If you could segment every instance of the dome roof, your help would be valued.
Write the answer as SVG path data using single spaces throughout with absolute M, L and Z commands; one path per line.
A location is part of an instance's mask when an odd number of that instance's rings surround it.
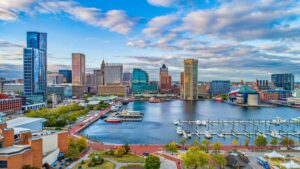
M 163 63 L 162 68 L 167 68 L 165 64 L 164 65 Z

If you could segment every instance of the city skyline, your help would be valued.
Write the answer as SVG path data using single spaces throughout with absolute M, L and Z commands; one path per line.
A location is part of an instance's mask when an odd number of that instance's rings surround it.
M 25 36 L 27 31 L 47 32 L 48 36 L 48 70 L 71 69 L 71 53 L 80 52 L 86 54 L 87 72 L 92 72 L 92 69 L 97 69 L 103 58 L 110 63 L 124 63 L 124 72 L 131 71 L 135 68 L 142 68 L 148 72 L 151 80 L 159 80 L 159 69 L 164 62 L 168 67 L 173 80 L 178 81 L 183 68 L 182 63 L 185 58 L 194 58 L 199 60 L 199 81 L 207 81 L 217 79 L 236 81 L 242 80 L 249 81 L 255 81 L 255 79 L 270 79 L 270 74 L 283 73 L 294 73 L 296 81 L 299 81 L 299 43 L 299 2 L 291 0 L 283 2 L 268 0 L 255 1 L 254 3 L 234 1 L 209 1 L 197 2 L 193 0 L 189 0 L 189 3 L 185 3 L 180 0 L 150 0 L 146 1 L 130 0 L 130 4 L 136 4 L 134 8 L 124 2 L 114 2 L 105 0 L 101 2 L 69 1 L 59 1 L 55 0 L 47 1 L 21 0 L 1 0 L 0 7 L 4 11 L 0 13 L 0 76 L 22 78 L 22 50 L 25 46 Z M 81 11 L 75 14 L 76 9 Z

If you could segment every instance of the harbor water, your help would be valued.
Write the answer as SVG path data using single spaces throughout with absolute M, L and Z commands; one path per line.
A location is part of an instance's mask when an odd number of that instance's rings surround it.
M 143 122 L 126 122 L 115 124 L 106 123 L 103 119 L 100 119 L 82 131 L 81 134 L 88 136 L 88 137 L 105 143 L 120 144 L 128 143 L 131 144 L 164 144 L 174 140 L 178 142 L 182 135 L 177 135 L 176 130 L 177 126 L 173 122 L 177 120 L 188 121 L 204 120 L 208 121 L 227 120 L 272 120 L 279 116 L 283 119 L 291 119 L 296 117 L 300 117 L 300 110 L 295 108 L 281 107 L 272 108 L 264 107 L 259 108 L 251 107 L 241 107 L 224 103 L 207 100 L 203 101 L 188 101 L 175 100 L 167 102 L 157 103 L 142 102 L 140 101 L 132 102 L 125 106 L 123 106 L 124 109 L 144 112 Z M 193 133 L 197 131 L 202 132 L 208 130 L 212 133 L 216 133 L 222 131 L 225 133 L 232 133 L 232 131 L 240 133 L 249 133 L 249 136 L 243 135 L 225 135 L 225 138 L 221 138 L 216 135 L 212 135 L 212 142 L 220 141 L 224 144 L 231 144 L 234 139 L 238 140 L 240 144 L 243 144 L 246 138 L 250 139 L 250 143 L 254 144 L 255 135 L 250 135 L 259 132 L 265 133 L 270 141 L 272 137 L 267 134 L 273 131 L 286 132 L 286 134 L 300 131 L 300 125 L 287 124 L 275 125 L 265 123 L 257 124 L 247 124 L 247 125 L 235 123 L 223 124 L 215 123 L 212 125 L 200 126 L 193 123 L 181 123 L 182 127 L 185 131 Z M 203 134 L 200 138 L 196 135 L 192 135 L 192 139 L 188 139 L 188 143 L 194 140 L 201 140 L 205 139 Z M 288 135 L 294 139 L 300 141 L 299 137 L 296 135 Z

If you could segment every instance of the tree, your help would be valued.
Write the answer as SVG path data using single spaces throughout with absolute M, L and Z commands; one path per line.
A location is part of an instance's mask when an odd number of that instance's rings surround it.
M 126 150 L 126 154 L 130 152 L 130 146 L 126 143 L 124 146 L 125 150 Z
M 151 155 L 150 155 L 146 158 L 144 168 L 147 169 L 158 169 L 160 168 L 160 164 L 161 164 L 160 160 L 157 156 Z
M 210 159 L 210 155 L 209 154 L 202 151 L 193 149 L 189 149 L 187 152 L 182 155 L 182 159 L 184 166 L 185 166 L 189 169 L 204 168 L 208 164 Z
M 221 169 L 227 164 L 227 162 L 223 154 L 214 154 L 212 157 L 215 162 L 219 167 Z
M 272 138 L 271 142 L 269 143 L 273 146 L 276 146 L 278 144 L 278 140 L 276 138 Z
M 178 148 L 176 142 L 172 142 L 170 143 L 165 145 L 166 152 L 167 151 L 168 151 L 172 153 L 173 155 L 173 153 L 177 153 L 178 152 Z
M 208 152 L 209 149 L 209 145 L 212 143 L 208 140 L 204 139 L 203 141 L 202 139 L 202 144 L 204 144 L 206 148 L 206 152 Z
M 199 141 L 197 140 L 192 140 L 194 141 L 190 144 L 193 146 L 198 146 L 199 145 Z
M 249 146 L 250 140 L 249 139 L 245 139 L 244 146 L 247 147 Z
M 77 142 L 77 146 L 80 152 L 84 150 L 87 146 L 88 142 L 87 144 L 87 141 L 85 137 L 80 137 Z
M 120 157 L 126 153 L 126 149 L 123 147 L 119 147 L 114 151 L 114 155 L 118 157 Z
M 184 148 L 186 141 L 186 139 L 185 138 L 181 138 L 179 141 L 179 142 Z
M 235 138 L 232 142 L 232 145 L 236 146 L 239 145 L 238 139 L 237 141 Z
M 264 146 L 266 146 L 268 143 L 267 138 L 261 135 L 259 135 L 255 140 L 255 145 L 259 147 Z
M 286 137 L 282 139 L 280 143 L 282 146 L 286 146 L 288 149 L 290 146 L 294 146 L 295 142 L 295 141 L 287 137 Z
M 220 149 L 222 149 L 222 144 L 219 142 L 217 142 L 212 145 L 212 149 L 218 152 L 219 152 Z

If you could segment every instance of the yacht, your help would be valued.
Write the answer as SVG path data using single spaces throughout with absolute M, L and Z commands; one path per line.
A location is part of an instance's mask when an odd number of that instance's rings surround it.
M 272 123 L 276 125 L 279 125 L 286 122 L 286 120 L 279 118 L 281 117 L 276 117 L 276 119 L 272 120 Z
M 283 137 L 276 131 L 271 131 L 271 136 L 278 139 L 281 139 Z
M 201 125 L 206 126 L 207 122 L 203 120 L 201 123 Z
M 183 134 L 183 131 L 181 126 L 178 126 L 177 129 L 177 134 L 181 134 L 179 135 Z
M 295 117 L 297 118 L 293 118 L 291 119 L 292 123 L 300 123 L 300 117 Z
M 204 132 L 205 138 L 210 139 L 212 138 L 212 136 L 210 132 L 208 131 L 206 131 Z
M 121 119 L 114 117 L 110 117 L 106 119 L 105 122 L 110 123 L 120 123 L 123 121 Z
M 176 125 L 178 125 L 180 123 L 179 120 L 175 120 L 173 123 Z
M 113 112 L 115 112 L 119 111 L 120 107 L 119 109 L 119 106 L 113 105 L 111 108 L 112 113 Z
M 196 120 L 196 124 L 199 125 L 201 125 L 202 124 L 201 120 Z
M 217 133 L 217 136 L 221 138 L 224 138 L 225 137 L 223 133 L 219 132 L 221 133 Z
M 193 136 L 191 135 L 193 134 L 189 133 L 187 134 L 188 138 L 191 138 Z

